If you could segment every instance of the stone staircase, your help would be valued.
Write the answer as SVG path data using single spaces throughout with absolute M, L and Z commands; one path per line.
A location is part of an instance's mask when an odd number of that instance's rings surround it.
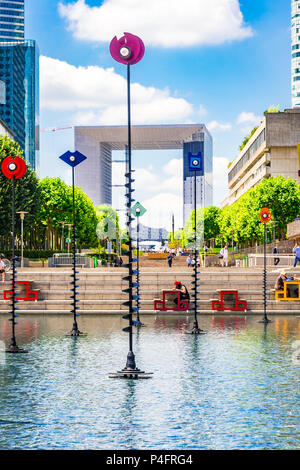
M 128 272 L 124 270 L 106 271 L 80 271 L 78 282 L 79 286 L 80 314 L 104 314 L 109 315 L 113 314 L 120 315 L 129 309 L 121 304 L 128 299 L 128 295 L 121 291 L 129 286 L 122 278 Z M 248 307 L 247 314 L 261 314 L 263 310 L 262 271 L 253 272 L 246 270 L 229 270 L 209 271 L 203 270 L 200 275 L 199 302 L 200 307 L 199 311 L 203 314 L 225 314 L 211 311 L 211 299 L 218 299 L 217 289 L 231 289 L 239 291 L 239 299 L 247 300 Z M 42 271 L 37 272 L 25 271 L 18 274 L 18 281 L 34 280 L 32 287 L 39 290 L 39 298 L 37 302 L 18 302 L 18 307 L 21 314 L 27 313 L 34 314 L 69 314 L 71 306 L 70 293 L 71 272 L 57 270 L 54 272 Z M 141 314 L 155 314 L 153 307 L 153 299 L 161 298 L 161 291 L 173 288 L 175 280 L 183 282 L 192 294 L 191 283 L 191 270 L 178 272 L 172 270 L 164 272 L 140 272 Z M 274 300 L 274 292 L 272 292 L 277 274 L 268 272 L 268 314 L 300 314 L 300 301 L 280 302 Z M 10 282 L 0 283 L 0 314 L 10 313 L 9 301 L 3 301 L 3 290 L 10 290 Z M 183 315 L 179 311 L 173 314 Z

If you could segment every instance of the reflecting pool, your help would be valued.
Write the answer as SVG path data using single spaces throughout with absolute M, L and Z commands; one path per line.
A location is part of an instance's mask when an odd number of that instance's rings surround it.
M 207 334 L 199 337 L 185 334 L 186 329 L 192 327 L 192 319 L 168 316 L 143 318 L 148 327 L 135 330 L 134 347 L 138 367 L 154 374 L 152 379 L 139 381 L 108 378 L 109 373 L 124 367 L 128 350 L 128 335 L 120 330 L 129 323 L 117 317 L 85 316 L 79 318 L 79 329 L 88 333 L 88 337 L 72 338 L 63 335 L 72 327 L 72 317 L 51 315 L 45 316 L 21 316 L 17 328 L 17 344 L 29 350 L 27 355 L 0 355 L 0 449 L 270 449 L 295 449 L 300 447 L 299 374 L 300 361 L 296 357 L 300 352 L 300 317 L 276 317 L 267 327 L 257 322 L 260 318 L 212 317 L 206 316 L 200 319 L 200 326 L 207 330 Z M 0 316 L 0 339 L 8 345 L 10 337 L 10 324 L 7 316 Z

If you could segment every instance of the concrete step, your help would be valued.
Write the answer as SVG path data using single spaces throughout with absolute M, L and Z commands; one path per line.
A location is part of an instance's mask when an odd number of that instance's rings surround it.
M 110 290 L 83 290 L 79 289 L 79 293 L 78 295 L 79 299 L 88 300 L 112 300 L 116 299 L 127 300 L 129 295 L 120 289 Z M 69 288 L 64 290 L 60 289 L 61 290 L 40 290 L 39 295 L 39 300 L 67 300 L 70 298 L 71 292 Z M 256 291 L 239 291 L 239 297 L 248 300 L 262 300 L 262 290 L 258 290 Z M 158 299 L 162 297 L 161 290 L 140 290 L 141 299 L 148 300 Z M 204 300 L 217 299 L 219 295 L 215 290 L 208 290 L 204 291 L 200 287 L 199 291 L 199 295 L 203 301 Z M 191 298 L 193 295 L 193 289 L 190 292 Z M 133 292 L 135 295 L 136 291 L 134 288 Z M 272 299 L 272 293 L 270 295 Z
M 71 300 L 43 300 L 35 302 L 18 302 L 17 307 L 21 310 L 56 310 L 58 311 L 71 309 Z M 128 310 L 128 307 L 122 305 L 122 301 L 114 299 L 110 300 L 83 300 L 77 304 L 81 310 Z M 272 300 L 267 303 L 269 309 L 279 311 L 283 309 L 291 311 L 297 311 L 300 313 L 300 301 L 288 302 L 276 301 Z M 263 310 L 263 302 L 256 300 L 249 300 L 247 303 L 249 311 Z M 211 302 L 207 300 L 198 300 L 199 310 L 211 310 Z M 153 300 L 142 300 L 141 305 L 143 309 L 153 309 Z M 10 311 L 9 301 L 0 300 L 0 311 Z
M 202 309 L 198 316 L 201 321 L 201 316 L 208 315 L 214 317 L 222 317 L 226 316 L 237 317 L 242 317 L 254 315 L 264 315 L 264 309 L 256 310 L 247 310 L 247 313 L 241 312 L 213 312 L 210 310 L 206 310 Z M 157 317 L 165 318 L 169 316 L 183 318 L 189 317 L 193 318 L 194 315 L 192 311 L 188 312 L 178 312 L 174 311 L 168 312 L 157 312 L 153 310 L 141 310 L 140 313 L 141 317 L 149 315 Z M 63 310 L 39 309 L 34 310 L 19 310 L 18 315 L 65 315 L 67 316 L 72 315 L 70 310 Z M 104 315 L 112 316 L 113 315 L 120 316 L 124 314 L 124 311 L 118 310 L 80 310 L 80 315 L 84 316 L 95 315 L 103 316 Z M 268 316 L 289 315 L 299 316 L 300 312 L 299 310 L 273 310 L 269 308 L 267 312 Z M 1 315 L 5 315 L 9 316 L 11 314 L 10 310 L 1 310 Z M 19 320 L 22 321 L 22 316 Z

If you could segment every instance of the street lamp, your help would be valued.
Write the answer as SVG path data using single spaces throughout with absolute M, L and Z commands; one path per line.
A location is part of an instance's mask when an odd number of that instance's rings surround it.
M 25 214 L 28 214 L 28 212 L 24 211 L 19 211 L 16 213 L 20 214 L 21 224 L 21 268 L 25 267 L 24 266 L 23 248 L 24 246 L 23 242 L 24 230 L 24 222 Z
M 74 225 L 72 224 L 65 224 L 68 228 L 68 255 L 70 251 L 70 247 L 71 233 L 71 227 Z
M 66 222 L 62 221 L 58 222 L 62 225 L 62 233 L 61 248 L 62 254 L 64 251 L 64 229 Z

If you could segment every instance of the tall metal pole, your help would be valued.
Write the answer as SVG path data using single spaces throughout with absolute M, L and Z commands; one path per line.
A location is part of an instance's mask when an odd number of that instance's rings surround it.
M 128 121 L 128 137 L 127 160 L 126 186 L 127 190 L 126 194 L 127 200 L 127 220 L 126 224 L 128 228 L 129 241 L 128 266 L 128 276 L 123 279 L 128 280 L 128 288 L 124 291 L 128 293 L 129 298 L 125 305 L 128 306 L 128 314 L 122 317 L 129 320 L 129 326 L 122 330 L 129 333 L 129 348 L 125 370 L 136 370 L 135 356 L 133 352 L 133 314 L 134 310 L 133 305 L 133 301 L 138 296 L 134 296 L 133 291 L 134 284 L 133 281 L 133 276 L 134 272 L 133 267 L 132 244 L 132 232 L 131 223 L 133 219 L 131 214 L 132 198 L 132 175 L 131 130 L 131 108 L 130 104 L 131 100 L 130 93 L 130 64 L 127 64 L 127 99 Z
M 24 213 L 20 213 L 21 223 L 21 266 L 23 269 L 24 265 L 24 251 L 23 247 L 24 243 L 23 244 L 24 227 Z
M 16 264 L 15 247 L 16 243 L 15 228 L 15 176 L 13 176 L 12 181 L 12 301 L 11 305 L 12 309 L 11 312 L 12 316 L 10 320 L 12 324 L 12 331 L 11 342 L 9 348 L 5 350 L 8 353 L 27 353 L 27 351 L 18 347 L 16 342 L 15 331 L 15 325 L 17 325 L 16 319 L 19 316 L 15 313 L 17 309 L 16 304 L 17 303 L 16 296 L 17 275 Z
M 137 311 L 137 315 L 136 319 L 137 321 L 137 325 L 135 326 L 139 326 L 141 325 L 139 312 L 140 308 L 140 288 L 139 269 L 139 256 L 140 258 L 139 249 L 139 236 L 140 228 L 139 219 L 139 215 L 137 218 L 137 273 L 136 277 L 137 285 L 136 289 L 137 297 L 138 297 L 136 300 Z
M 77 319 L 80 315 L 76 312 L 81 308 L 77 306 L 79 301 L 77 298 L 78 293 L 77 288 L 79 287 L 76 282 L 80 279 L 76 277 L 79 272 L 77 270 L 76 249 L 77 245 L 76 241 L 77 241 L 76 225 L 75 204 L 75 181 L 74 174 L 75 170 L 72 165 L 72 187 L 73 221 L 72 244 L 73 261 L 72 264 L 72 272 L 71 279 L 72 277 L 71 286 L 72 284 L 71 291 L 72 292 L 71 299 L 72 299 L 71 304 L 72 308 L 71 313 L 73 313 L 73 326 L 71 331 L 67 336 L 79 336 L 85 333 L 80 332 L 78 328 Z M 70 232 L 70 225 L 69 230 Z
M 266 223 L 264 223 L 264 259 L 263 280 L 263 294 L 264 312 L 264 316 L 260 323 L 265 323 L 265 324 L 273 322 L 267 317 L 267 265 L 266 248 L 267 228 Z
M 200 334 L 205 332 L 201 329 L 199 327 L 197 315 L 198 315 L 198 286 L 199 288 L 198 281 L 200 280 L 198 277 L 199 272 L 197 268 L 197 189 L 196 170 L 194 173 L 194 274 L 192 275 L 193 279 L 194 279 L 192 283 L 194 286 L 194 295 L 193 293 L 194 301 L 194 324 L 192 329 L 191 334 Z
M 133 259 L 132 246 L 132 235 L 131 224 L 134 219 L 132 217 L 132 192 L 135 192 L 132 188 L 133 179 L 132 178 L 132 157 L 131 153 L 132 149 L 131 136 L 131 123 L 130 68 L 130 64 L 136 64 L 143 57 L 145 48 L 140 38 L 129 33 L 124 33 L 123 37 L 119 39 L 114 37 L 110 45 L 110 51 L 113 58 L 118 62 L 120 62 L 127 66 L 127 99 L 128 121 L 128 145 L 126 155 L 126 194 L 127 222 L 129 242 L 128 264 L 123 266 L 128 268 L 128 276 L 122 278 L 128 283 L 128 288 L 122 291 L 128 293 L 128 301 L 123 303 L 128 309 L 128 314 L 122 318 L 129 320 L 129 326 L 122 330 L 129 333 L 129 349 L 125 368 L 109 376 L 111 377 L 132 378 L 149 378 L 151 374 L 141 371 L 136 367 L 135 356 L 133 352 L 133 313 L 138 310 L 133 306 L 133 302 L 137 299 L 137 295 L 133 295 L 133 289 L 137 287 L 137 283 L 133 281 L 133 276 L 137 275 L 138 271 L 133 269 L 133 263 L 138 260 Z

